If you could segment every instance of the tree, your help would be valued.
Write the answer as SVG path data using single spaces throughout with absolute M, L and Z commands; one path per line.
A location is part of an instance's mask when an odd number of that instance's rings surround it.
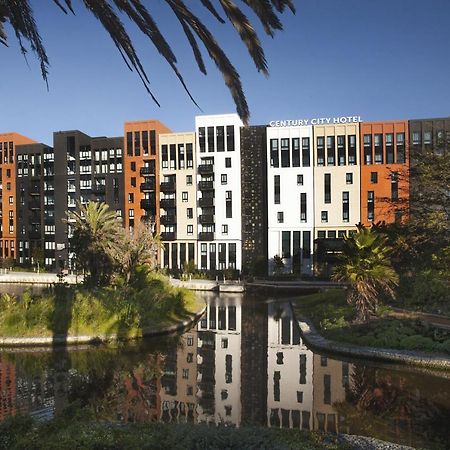
M 359 224 L 357 232 L 348 237 L 344 238 L 344 245 L 340 263 L 333 270 L 331 279 L 348 284 L 347 298 L 348 303 L 354 305 L 356 309 L 356 322 L 367 322 L 369 315 L 376 312 L 380 294 L 386 294 L 394 298 L 394 289 L 398 282 L 398 277 L 391 265 L 389 255 L 392 249 L 387 244 L 387 237 L 371 229 Z
M 283 260 L 279 255 L 275 255 L 273 258 L 273 265 L 275 274 L 278 275 L 282 273 L 285 267 L 285 264 Z
M 114 265 L 114 261 L 111 256 L 112 251 L 118 244 L 121 227 L 115 212 L 110 210 L 107 204 L 102 202 L 93 202 L 91 201 L 84 205 L 78 202 L 78 210 L 67 214 L 66 222 L 73 228 L 73 236 L 70 242 L 70 248 L 76 255 L 77 260 L 80 267 L 87 272 L 85 279 L 86 284 L 91 285 L 97 285 L 105 283 L 109 280 L 112 274 Z
M 125 15 L 150 41 L 173 70 L 192 101 L 196 104 L 177 66 L 177 59 L 168 42 L 160 30 L 151 13 L 157 8 L 150 2 L 145 7 L 143 0 L 83 0 L 84 5 L 100 22 L 110 36 L 129 69 L 136 71 L 146 90 L 155 102 L 160 105 L 149 87 L 149 80 L 131 39 L 118 15 Z M 201 42 L 223 76 L 225 82 L 235 102 L 238 113 L 244 122 L 248 122 L 249 112 L 239 75 L 235 68 L 213 36 L 210 30 L 193 11 L 194 7 L 187 7 L 183 0 L 164 0 L 181 26 L 191 48 L 200 72 L 206 75 L 206 68 L 198 43 Z M 0 42 L 7 46 L 7 36 L 2 22 L 9 21 L 19 41 L 21 51 L 25 55 L 27 51 L 23 41 L 27 41 L 39 60 L 43 78 L 47 82 L 49 60 L 37 27 L 29 0 L 0 2 Z M 222 18 L 212 0 L 202 0 L 198 3 L 198 8 L 210 14 L 220 23 L 231 23 L 245 45 L 258 70 L 267 75 L 268 71 L 266 60 L 260 41 L 251 22 L 237 4 L 235 0 L 219 0 L 220 6 L 227 18 Z M 295 14 L 294 0 L 241 0 L 256 15 L 262 24 L 265 32 L 272 37 L 275 31 L 283 29 L 277 13 L 281 14 L 288 8 Z M 52 0 L 64 13 L 75 13 L 71 0 Z
M 157 253 L 161 246 L 160 237 L 153 234 L 154 224 L 147 223 L 145 224 L 138 224 L 131 232 L 121 228 L 121 236 L 117 246 L 113 246 L 109 249 L 109 253 L 116 262 L 120 272 L 124 275 L 126 282 L 130 282 L 136 273 L 137 268 L 144 265 L 151 270 L 155 268 L 157 263 Z

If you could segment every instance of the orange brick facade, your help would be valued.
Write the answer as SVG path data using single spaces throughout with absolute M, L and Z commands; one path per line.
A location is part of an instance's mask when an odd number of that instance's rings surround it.
M 17 133 L 2 133 L 0 136 L 0 187 L 0 212 L 1 216 L 0 245 L 0 256 L 3 258 L 15 258 L 17 246 L 17 225 L 16 194 L 16 146 L 20 145 L 37 143 L 36 141 Z
M 367 226 L 382 221 L 389 223 L 397 221 L 403 222 L 407 218 L 409 194 L 409 133 L 407 121 L 394 121 L 392 122 L 375 122 L 361 123 L 360 128 L 361 196 L 361 222 Z
M 125 212 L 124 223 L 127 228 L 137 225 L 139 222 L 148 220 L 156 222 L 156 231 L 159 233 L 159 134 L 172 132 L 165 125 L 156 120 L 127 122 L 124 126 L 124 162 Z

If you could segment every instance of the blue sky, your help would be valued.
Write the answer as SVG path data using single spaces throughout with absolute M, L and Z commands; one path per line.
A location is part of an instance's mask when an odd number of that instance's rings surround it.
M 449 54 L 450 32 L 450 0 L 296 0 L 297 15 L 286 13 L 282 18 L 285 30 L 276 34 L 274 39 L 265 36 L 257 23 L 270 69 L 269 79 L 257 72 L 244 47 L 231 26 L 222 26 L 205 14 L 205 23 L 211 25 L 215 35 L 240 73 L 250 107 L 252 124 L 263 124 L 275 119 L 289 119 L 351 115 L 360 115 L 364 121 L 450 116 L 450 59 Z M 28 66 L 20 53 L 14 36 L 10 33 L 10 48 L 1 48 L 0 95 L 1 101 L 0 132 L 15 131 L 51 145 L 53 131 L 79 129 L 91 135 L 117 136 L 123 134 L 123 121 L 155 118 L 161 120 L 174 131 L 189 131 L 194 129 L 194 116 L 202 113 L 190 100 L 168 66 L 146 40 L 132 27 L 128 27 L 161 106 L 157 107 L 147 95 L 136 74 L 129 72 L 109 37 L 100 25 L 84 8 L 79 0 L 73 0 L 77 16 L 62 14 L 49 0 L 30 0 L 50 59 L 49 92 L 40 76 L 40 71 L 35 57 L 29 52 Z M 179 60 L 179 66 L 193 94 L 205 114 L 235 112 L 235 106 L 221 76 L 212 63 L 208 62 L 208 77 L 198 71 L 178 24 L 163 2 L 151 0 L 155 7 L 155 18 L 167 37 Z M 198 0 L 185 0 L 188 5 Z

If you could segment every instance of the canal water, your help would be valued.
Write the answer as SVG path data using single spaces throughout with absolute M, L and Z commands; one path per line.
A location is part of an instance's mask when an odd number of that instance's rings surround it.
M 133 344 L 44 351 L 0 350 L 0 420 L 12 414 L 28 413 L 40 419 L 52 418 L 73 402 L 91 407 L 100 420 L 107 419 L 128 422 L 148 422 L 152 421 L 205 423 L 237 426 L 252 424 L 280 428 L 295 428 L 366 435 L 393 442 L 424 448 L 446 448 L 450 439 L 450 375 L 360 360 L 348 360 L 311 351 L 303 343 L 288 301 L 260 296 L 204 293 L 208 305 L 206 313 L 197 325 L 181 335 L 148 339 Z

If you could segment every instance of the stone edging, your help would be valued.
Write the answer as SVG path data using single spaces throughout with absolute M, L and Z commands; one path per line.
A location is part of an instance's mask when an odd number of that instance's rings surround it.
M 107 334 L 91 336 L 87 335 L 83 336 L 66 336 L 40 337 L 22 337 L 16 338 L 12 337 L 0 338 L 0 347 L 49 347 L 57 345 L 99 344 L 119 340 L 132 340 L 142 338 L 138 336 L 126 339 L 120 337 L 115 333 L 112 334 Z M 197 321 L 204 313 L 206 309 L 206 305 L 204 305 L 201 310 L 193 314 L 187 319 L 173 325 L 156 329 L 142 329 L 142 337 L 153 337 L 174 333 L 185 329 Z
M 386 349 L 338 343 L 325 338 L 318 333 L 314 326 L 307 318 L 297 318 L 303 339 L 307 345 L 314 349 L 323 350 L 342 355 L 347 355 L 376 360 L 386 361 L 418 366 L 441 370 L 450 371 L 450 359 L 443 356 L 432 356 L 426 353 L 406 350 L 398 350 Z

